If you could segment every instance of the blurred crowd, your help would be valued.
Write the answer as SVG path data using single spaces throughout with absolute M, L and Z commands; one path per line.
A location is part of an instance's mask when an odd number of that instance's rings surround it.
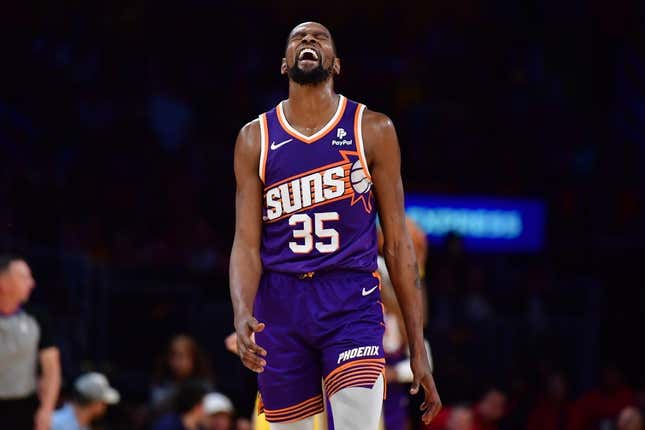
M 181 265 L 200 271 L 224 268 L 233 222 L 232 145 L 239 127 L 286 96 L 286 82 L 277 72 L 288 28 L 308 17 L 327 23 L 335 37 L 344 70 L 336 86 L 340 92 L 392 117 L 401 138 L 406 189 L 428 192 L 533 196 L 548 201 L 552 245 L 561 253 L 580 247 L 618 249 L 637 246 L 636 232 L 642 233 L 643 170 L 645 133 L 642 117 L 645 89 L 643 74 L 642 4 L 625 2 L 609 7 L 585 3 L 565 4 L 544 0 L 525 5 L 502 0 L 481 4 L 467 0 L 420 3 L 413 7 L 393 4 L 348 8 L 305 7 L 296 3 L 276 9 L 259 2 L 242 2 L 226 10 L 228 18 L 212 23 L 222 12 L 219 4 L 193 0 L 179 4 L 175 2 L 144 10 L 142 1 L 109 4 L 102 7 L 65 2 L 14 5 L 15 18 L 8 29 L 14 36 L 7 52 L 0 112 L 3 168 L 0 172 L 0 195 L 12 205 L 0 205 L 0 223 L 12 235 L 89 254 L 95 260 L 128 265 Z
M 594 328 L 588 324 L 600 315 L 594 296 L 599 288 L 592 283 L 570 284 L 572 297 L 552 291 L 557 285 L 532 258 L 514 263 L 516 272 L 503 265 L 497 273 L 486 268 L 484 256 L 473 256 L 466 252 L 458 235 L 450 234 L 441 248 L 430 247 L 427 270 L 428 320 L 426 334 L 431 346 L 435 377 L 445 406 L 443 411 L 426 430 L 604 430 L 643 429 L 643 411 L 645 407 L 645 386 L 642 373 L 617 351 L 599 349 L 600 334 L 588 335 Z M 139 320 L 133 315 L 127 317 L 125 331 L 119 331 L 115 325 L 121 312 L 112 312 L 107 321 L 116 333 L 110 334 L 115 350 L 105 357 L 90 354 L 73 357 L 75 366 L 63 365 L 65 381 L 59 414 L 68 414 L 75 408 L 89 408 L 86 416 L 96 421 L 93 428 L 109 430 L 244 430 L 255 427 L 255 375 L 243 368 L 234 353 L 235 346 L 230 335 L 230 312 L 201 303 L 187 308 L 167 302 L 164 306 L 181 308 L 175 315 L 168 313 L 146 327 L 135 328 Z M 386 372 L 389 396 L 396 404 L 388 404 L 383 411 L 403 417 L 399 425 L 384 430 L 422 430 L 419 414 L 419 398 L 407 395 L 409 379 L 400 378 L 400 366 L 395 354 L 388 354 L 392 340 L 388 330 L 395 326 L 387 314 L 385 347 L 388 364 Z M 120 394 L 120 400 L 91 397 L 98 389 L 83 389 L 83 380 L 89 378 L 87 371 L 103 371 Z M 74 332 L 58 332 L 62 357 L 74 355 L 67 337 L 74 337 Z M 150 306 L 150 292 L 133 304 L 138 307 Z M 569 299 L 587 302 L 578 309 L 568 307 Z M 505 285 L 503 276 L 522 276 L 515 282 Z M 189 313 L 195 319 L 192 324 L 185 324 Z M 172 335 L 183 326 L 187 332 Z M 157 360 L 151 360 L 155 350 L 159 352 Z M 91 335 L 96 335 L 95 328 L 87 327 Z M 388 298 L 384 292 L 383 299 L 388 309 Z M 48 305 L 56 317 L 56 306 Z M 641 354 L 636 347 L 631 347 L 635 355 Z M 159 350 L 161 340 L 167 345 Z M 569 314 L 561 313 L 565 306 Z
M 225 395 L 215 390 L 211 364 L 193 338 L 186 335 L 177 335 L 170 339 L 166 352 L 159 358 L 158 369 L 151 381 L 148 400 L 138 404 L 122 397 L 118 391 L 110 386 L 105 375 L 95 372 L 82 373 L 68 388 L 67 393 L 59 400 L 62 406 L 53 414 L 52 430 L 74 430 L 78 428 L 107 429 L 120 428 L 127 429 L 174 430 L 251 430 L 251 420 L 246 417 L 239 417 L 230 399 Z M 123 410 L 120 423 L 109 417 L 108 408 L 118 408 L 120 403 Z
M 577 396 L 573 395 L 565 374 L 557 370 L 543 371 L 534 387 L 500 386 L 487 386 L 470 401 L 466 396 L 460 401 L 448 403 L 436 419 L 425 428 L 419 420 L 410 420 L 404 428 L 388 428 L 384 430 L 490 430 L 518 429 L 531 430 L 606 430 L 644 430 L 645 390 L 636 391 L 626 383 L 620 371 L 612 364 L 602 370 L 597 386 Z M 250 430 L 254 428 L 255 413 L 247 416 L 240 412 L 226 395 L 216 391 L 210 364 L 194 339 L 186 335 L 177 335 L 170 339 L 167 350 L 160 360 L 160 371 L 151 381 L 148 402 L 137 404 L 125 399 L 121 402 L 121 428 L 115 418 L 106 419 L 107 407 L 118 408 L 119 394 L 109 386 L 104 376 L 96 373 L 87 373 L 80 376 L 62 402 L 64 406 L 54 415 L 54 422 L 62 419 L 70 408 L 80 416 L 88 417 L 86 424 L 93 424 L 98 429 L 114 429 L 118 428 L 164 430 Z M 65 430 L 71 428 L 61 425 L 52 430 Z M 108 397 L 108 390 L 114 391 L 116 397 Z
M 644 234 L 645 158 L 645 46 L 642 2 L 534 2 L 443 0 L 408 5 L 360 0 L 351 8 L 286 2 L 280 9 L 259 1 L 226 5 L 198 0 L 148 5 L 136 0 L 98 5 L 86 2 L 17 2 L 10 7 L 0 103 L 0 247 L 24 250 L 39 283 L 32 301 L 48 305 L 56 323 L 65 380 L 63 404 L 87 406 L 99 429 L 169 429 L 179 421 L 209 429 L 248 430 L 255 399 L 255 380 L 223 346 L 232 328 L 226 276 L 233 226 L 232 146 L 239 127 L 286 96 L 286 83 L 277 73 L 287 31 L 300 20 L 317 19 L 330 27 L 344 68 L 337 84 L 338 91 L 392 117 L 401 141 L 405 189 L 428 193 L 527 196 L 544 200 L 549 208 L 545 251 L 528 255 L 471 255 L 456 234 L 430 246 L 427 265 L 428 317 L 426 331 L 434 355 L 436 378 L 446 409 L 431 430 L 643 429 L 645 348 L 637 332 L 644 324 L 645 294 L 638 283 Z M 87 371 L 100 371 L 121 395 L 117 404 L 94 403 L 75 387 Z M 418 423 L 417 399 L 409 399 L 410 423 Z

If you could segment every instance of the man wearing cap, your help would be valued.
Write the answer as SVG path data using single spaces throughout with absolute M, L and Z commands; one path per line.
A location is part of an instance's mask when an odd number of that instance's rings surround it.
M 51 324 L 47 322 L 45 314 L 29 307 L 24 307 L 36 285 L 29 266 L 23 258 L 13 255 L 0 254 L 0 428 L 15 430 L 49 430 L 52 414 L 58 398 L 61 383 L 59 350 L 54 344 L 51 332 Z
M 213 392 L 206 395 L 203 400 L 204 411 L 206 415 L 205 419 L 204 428 L 206 430 L 231 430 L 233 421 L 233 405 L 229 398 L 220 393 Z
M 72 401 L 59 410 L 54 413 L 52 423 L 52 430 L 88 430 L 91 423 L 105 415 L 107 411 L 107 406 L 118 403 L 120 397 L 118 392 L 110 386 L 106 377 L 99 373 L 89 373 L 81 375 L 75 382 L 74 387 L 74 392 Z

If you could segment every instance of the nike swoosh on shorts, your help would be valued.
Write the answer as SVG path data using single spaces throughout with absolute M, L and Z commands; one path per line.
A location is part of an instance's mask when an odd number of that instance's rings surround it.
M 378 288 L 378 285 L 377 285 L 372 288 L 368 290 L 364 290 L 366 289 L 363 287 L 362 292 L 362 296 L 366 296 L 370 294 L 377 288 Z

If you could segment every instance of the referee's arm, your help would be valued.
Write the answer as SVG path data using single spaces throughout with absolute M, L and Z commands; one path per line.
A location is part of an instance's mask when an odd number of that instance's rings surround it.
M 51 415 L 56 406 L 61 384 L 61 374 L 60 355 L 57 347 L 52 346 L 40 350 L 39 357 L 41 372 L 39 387 L 40 407 L 35 418 L 36 430 L 49 430 L 51 423 Z

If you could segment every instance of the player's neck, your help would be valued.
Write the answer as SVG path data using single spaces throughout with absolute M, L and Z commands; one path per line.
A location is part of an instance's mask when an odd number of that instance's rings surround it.
M 291 81 L 289 85 L 289 97 L 285 112 L 288 117 L 305 119 L 314 119 L 322 115 L 327 116 L 328 111 L 333 113 L 336 109 L 338 104 L 338 96 L 335 92 L 333 86 L 333 82 L 330 78 L 329 80 L 316 86 L 308 85 L 301 85 Z

